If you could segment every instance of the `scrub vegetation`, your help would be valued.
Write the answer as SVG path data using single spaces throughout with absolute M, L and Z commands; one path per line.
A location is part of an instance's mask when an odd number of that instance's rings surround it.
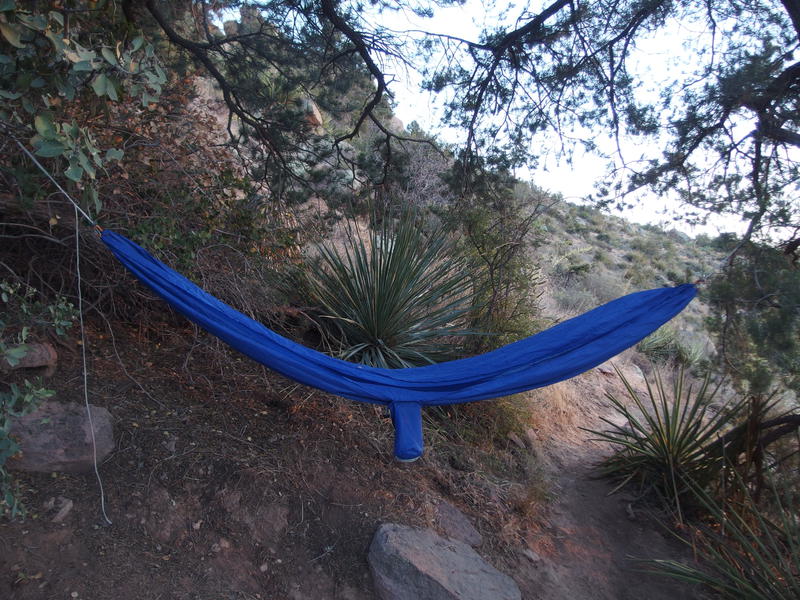
M 225 580 L 235 592 L 304 598 L 293 586 L 326 578 L 341 597 L 369 597 L 362 554 L 376 523 L 388 516 L 430 526 L 436 503 L 446 498 L 470 513 L 487 537 L 484 550 L 510 571 L 532 572 L 547 550 L 547 506 L 558 500 L 566 461 L 548 442 L 581 439 L 578 463 L 594 462 L 635 510 L 655 511 L 696 553 L 696 561 L 642 555 L 647 567 L 731 598 L 796 598 L 800 569 L 798 553 L 800 338 L 796 133 L 800 12 L 795 2 L 555 2 L 475 41 L 419 32 L 415 42 L 374 26 L 360 4 L 348 2 L 55 1 L 30 3 L 0 0 L 0 506 L 19 561 L 7 586 L 22 598 L 34 598 L 49 576 L 27 568 L 26 526 L 50 549 L 47 509 L 71 494 L 93 499 L 85 481 L 67 476 L 10 475 L 5 463 L 19 451 L 13 423 L 49 398 L 77 400 L 80 337 L 73 326 L 79 284 L 90 339 L 88 374 L 117 421 L 118 448 L 107 464 L 114 500 L 129 523 L 116 543 L 82 517 L 87 534 L 70 563 L 73 582 L 85 581 L 90 555 L 103 557 L 104 574 L 122 572 L 104 552 L 109 543 L 134 570 L 130 597 L 140 597 L 153 576 L 184 582 L 187 597 L 204 597 L 196 566 L 203 560 L 206 587 L 241 564 L 252 569 Z M 418 471 L 401 471 L 390 462 L 387 419 L 375 407 L 353 406 L 262 371 L 171 311 L 111 258 L 64 192 L 97 224 L 123 232 L 219 298 L 291 339 L 355 362 L 393 369 L 487 352 L 639 289 L 698 281 L 699 297 L 683 313 L 621 356 L 617 373 L 605 366 L 573 381 L 492 402 L 432 409 L 425 414 L 429 450 Z M 535 161 L 537 136 L 558 134 L 566 146 L 573 127 L 666 142 L 662 153 L 613 174 L 591 203 L 575 204 L 516 175 Z M 704 66 L 690 84 L 667 82 L 658 108 L 639 96 L 629 55 L 640 40 L 686 20 L 702 30 Z M 415 123 L 401 124 L 392 110 L 386 66 L 397 58 L 426 62 L 424 86 L 449 98 L 445 122 L 464 131 L 464 144 L 448 146 Z M 681 198 L 684 225 L 714 214 L 740 215 L 748 225 L 744 233 L 691 237 L 667 226 L 637 225 L 605 212 L 645 189 Z M 19 367 L 31 342 L 53 343 L 67 368 L 54 378 Z M 231 549 L 230 538 L 251 539 L 255 521 L 277 523 L 270 541 Z M 443 3 L 400 3 L 423 17 Z M 755 124 L 743 139 L 733 134 L 744 115 Z M 376 13 L 393 11 L 396 3 L 375 2 Z M 105 578 L 96 589 L 126 586 Z M 293 555 L 277 558 L 283 542 Z

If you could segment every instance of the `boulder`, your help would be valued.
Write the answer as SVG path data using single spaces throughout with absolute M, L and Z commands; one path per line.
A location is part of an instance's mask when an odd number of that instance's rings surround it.
M 19 360 L 12 365 L 4 356 L 0 356 L 0 371 L 8 371 L 16 369 L 46 367 L 45 375 L 49 376 L 53 374 L 58 360 L 57 352 L 51 344 L 46 343 L 29 343 L 19 346 L 24 353 Z
M 436 506 L 436 523 L 447 537 L 461 541 L 474 547 L 480 546 L 482 542 L 482 537 L 465 515 L 450 503 L 443 501 Z
M 521 600 L 520 590 L 513 580 L 487 563 L 468 545 L 460 541 L 444 539 L 429 529 L 418 529 L 402 525 L 386 523 L 379 527 L 370 546 L 368 559 L 378 597 L 384 600 Z
M 7 465 L 10 469 L 43 472 L 91 472 L 94 467 L 94 457 L 91 434 L 85 406 L 77 404 L 63 404 L 47 400 L 36 411 L 14 420 L 12 424 L 11 435 L 17 440 L 22 453 L 8 460 Z M 101 407 L 91 406 L 91 410 L 97 449 L 97 460 L 99 464 L 114 448 L 113 430 L 111 416 L 107 410 Z

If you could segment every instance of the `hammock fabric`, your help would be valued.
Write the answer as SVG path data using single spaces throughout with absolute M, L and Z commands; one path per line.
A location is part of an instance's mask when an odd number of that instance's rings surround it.
M 121 263 L 165 301 L 189 319 L 249 357 L 293 380 L 352 400 L 388 405 L 395 429 L 395 456 L 401 460 L 414 460 L 423 453 L 421 406 L 442 405 L 495 398 L 553 384 L 587 371 L 637 343 L 679 313 L 697 294 L 693 284 L 642 291 L 622 297 L 530 337 L 481 355 L 427 366 L 399 369 L 383 369 L 356 364 L 334 358 L 288 340 L 215 298 L 120 234 L 105 229 L 101 238 Z

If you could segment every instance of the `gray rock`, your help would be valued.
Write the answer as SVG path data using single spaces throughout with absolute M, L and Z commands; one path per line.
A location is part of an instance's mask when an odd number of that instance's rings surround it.
M 28 343 L 21 346 L 14 346 L 10 349 L 23 348 L 24 354 L 13 366 L 4 356 L 0 356 L 0 371 L 8 371 L 16 369 L 46 367 L 45 375 L 50 376 L 54 373 L 58 360 L 58 356 L 52 344 L 46 343 Z
M 371 543 L 368 558 L 377 594 L 383 600 L 521 600 L 520 590 L 513 580 L 487 563 L 469 546 L 463 542 L 442 538 L 430 530 L 422 530 L 395 524 L 383 524 L 378 529 Z
M 56 402 L 46 401 L 34 412 L 15 420 L 12 424 L 11 433 L 17 441 L 22 452 L 8 461 L 7 465 L 10 469 L 41 472 L 91 472 L 94 467 L 94 460 L 91 433 L 85 407 L 78 404 L 63 404 Z M 113 430 L 111 416 L 107 410 L 101 407 L 90 406 L 97 448 L 97 462 L 101 462 L 114 448 Z
M 442 501 L 438 505 L 436 509 L 436 522 L 447 537 L 461 541 L 474 547 L 480 546 L 482 542 L 482 537 L 465 515 L 450 503 Z

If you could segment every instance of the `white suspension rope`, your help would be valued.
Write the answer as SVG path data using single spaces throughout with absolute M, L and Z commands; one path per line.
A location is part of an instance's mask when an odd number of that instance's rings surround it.
M 85 407 L 91 434 L 93 457 L 93 465 L 100 493 L 101 511 L 107 525 L 113 524 L 106 513 L 104 489 L 98 466 L 97 447 L 93 419 L 89 402 L 88 389 L 88 374 L 86 348 L 86 340 L 83 313 L 80 264 L 80 236 L 78 213 L 80 207 L 75 203 L 75 242 L 78 309 L 81 334 L 81 346 L 83 377 L 83 387 Z M 88 220 L 88 215 L 83 214 Z

